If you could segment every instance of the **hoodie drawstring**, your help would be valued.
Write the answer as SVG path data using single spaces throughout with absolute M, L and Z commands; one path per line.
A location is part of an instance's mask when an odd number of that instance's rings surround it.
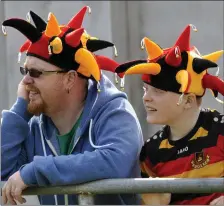
M 44 154 L 44 156 L 47 156 L 46 151 L 46 147 L 45 146 L 43 134 L 42 130 L 42 126 L 43 122 L 40 122 L 39 126 L 41 137 L 41 141 Z
M 45 144 L 44 139 L 42 128 L 42 126 L 43 122 L 40 122 L 39 126 L 41 138 L 41 141 L 44 154 L 45 158 L 47 156 L 46 152 L 46 148 Z M 58 195 L 54 195 L 55 205 L 58 205 L 57 196 Z
M 94 143 L 93 143 L 91 134 L 93 121 L 91 118 L 90 122 L 89 131 L 89 140 L 90 144 L 93 148 L 97 149 L 110 146 L 114 143 L 112 143 L 100 146 L 94 145 Z

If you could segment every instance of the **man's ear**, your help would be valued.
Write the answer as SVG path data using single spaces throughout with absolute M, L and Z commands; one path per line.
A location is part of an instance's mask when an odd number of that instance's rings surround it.
M 193 104 L 194 106 L 197 102 L 196 99 L 196 95 L 192 93 L 188 94 L 186 94 L 185 97 L 185 103 L 184 107 L 185 109 L 189 109 L 193 107 Z
M 66 89 L 70 89 L 69 90 L 72 88 L 76 81 L 78 77 L 78 73 L 74 70 L 70 70 L 69 73 L 68 71 L 64 77 L 64 82 Z

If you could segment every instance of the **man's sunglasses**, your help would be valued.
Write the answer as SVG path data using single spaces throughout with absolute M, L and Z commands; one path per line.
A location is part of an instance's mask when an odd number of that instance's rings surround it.
M 37 78 L 41 76 L 39 75 L 46 74 L 50 74 L 57 73 L 55 74 L 62 73 L 66 73 L 66 71 L 60 71 L 62 70 L 58 71 L 41 71 L 36 69 L 30 68 L 32 69 L 23 68 L 25 67 L 20 67 L 20 71 L 22 75 L 27 75 L 29 72 L 30 77 Z

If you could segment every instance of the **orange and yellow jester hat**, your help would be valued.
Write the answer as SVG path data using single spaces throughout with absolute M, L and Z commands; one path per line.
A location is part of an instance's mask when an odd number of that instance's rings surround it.
M 75 70 L 82 75 L 88 78 L 91 78 L 99 82 L 101 75 L 100 69 L 111 70 L 113 73 L 118 64 L 114 61 L 110 59 L 103 56 L 98 57 L 90 51 L 94 51 L 111 46 L 111 43 L 100 41 L 96 41 L 90 45 L 88 50 L 87 45 L 88 38 L 86 41 L 82 38 L 86 38 L 85 30 L 81 28 L 84 16 L 86 11 L 88 7 L 84 7 L 69 21 L 67 25 L 63 25 L 59 26 L 58 22 L 55 16 L 51 13 L 49 13 L 47 25 L 38 16 L 33 13 L 32 14 L 36 20 L 35 23 L 36 27 L 29 22 L 22 19 L 15 18 L 9 19 L 4 21 L 2 25 L 3 33 L 6 35 L 5 26 L 10 26 L 18 30 L 27 37 L 28 40 L 24 43 L 20 49 L 20 53 L 26 51 L 27 56 L 34 56 L 50 63 L 57 66 L 62 69 L 66 71 Z M 113 65 L 106 68 L 102 68 L 101 69 L 102 65 Z M 114 64 L 107 64 L 107 62 L 112 63 Z M 86 44 L 82 43 L 85 42 Z
M 203 96 L 207 88 L 211 90 L 216 98 L 220 92 L 220 94 L 224 95 L 224 82 L 218 76 L 218 74 L 215 76 L 208 74 L 208 68 L 217 67 L 219 66 L 215 63 L 220 57 L 224 52 L 223 50 L 217 51 L 213 53 L 207 55 L 201 56 L 199 52 L 195 46 L 190 47 L 190 31 L 192 27 L 195 32 L 196 28 L 192 25 L 187 25 L 187 26 L 177 40 L 173 47 L 169 48 L 163 49 L 155 43 L 149 39 L 145 37 L 142 41 L 146 49 L 148 56 L 147 60 L 138 60 L 130 62 L 125 63 L 118 66 L 115 71 L 118 73 L 124 73 L 125 75 L 134 74 L 142 74 L 142 80 L 146 83 L 151 85 L 154 87 L 164 90 L 182 94 L 190 93 L 194 93 L 198 96 Z

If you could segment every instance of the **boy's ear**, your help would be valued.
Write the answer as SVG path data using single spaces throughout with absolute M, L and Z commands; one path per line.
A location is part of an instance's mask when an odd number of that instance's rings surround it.
M 197 103 L 196 96 L 195 94 L 191 93 L 189 95 L 188 93 L 185 97 L 185 108 L 187 109 L 192 108 L 195 103 Z

